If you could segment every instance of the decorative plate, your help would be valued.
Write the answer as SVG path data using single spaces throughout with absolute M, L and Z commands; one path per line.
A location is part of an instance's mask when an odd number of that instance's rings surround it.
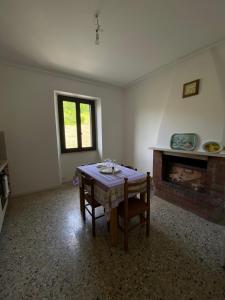
M 202 147 L 206 152 L 213 153 L 218 153 L 222 151 L 223 149 L 222 145 L 217 142 L 213 141 L 209 141 L 205 143 L 202 146 Z
M 193 133 L 186 133 L 178 134 L 180 133 L 176 133 L 172 135 L 170 142 L 170 147 L 175 150 L 179 150 L 192 151 L 196 149 L 198 142 L 198 138 L 197 134 Z
M 113 167 L 104 167 L 106 168 L 102 168 L 98 171 L 104 174 L 112 174 L 113 173 L 112 168 Z M 120 169 L 119 168 L 115 168 L 114 171 L 114 173 L 116 173 L 120 172 Z
M 98 165 L 97 163 L 97 168 L 103 168 L 107 166 L 103 163 L 99 163 Z

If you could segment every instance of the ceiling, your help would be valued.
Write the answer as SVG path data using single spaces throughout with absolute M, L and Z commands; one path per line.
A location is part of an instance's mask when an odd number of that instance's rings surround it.
M 58 72 L 113 84 L 123 86 L 160 67 L 188 54 L 225 38 L 225 0 L 219 0 L 37 0 L 0 0 L 0 55 L 1 59 L 16 63 Z M 99 46 L 95 46 L 95 24 L 94 15 L 98 9 L 100 13 L 100 22 L 105 30 L 101 33 Z

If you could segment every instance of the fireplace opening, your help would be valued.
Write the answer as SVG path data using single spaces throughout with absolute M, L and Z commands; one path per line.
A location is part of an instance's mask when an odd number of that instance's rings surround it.
M 163 161 L 162 179 L 173 184 L 193 190 L 199 192 L 206 192 L 206 185 L 207 167 L 208 163 L 207 159 L 200 159 L 187 157 L 183 157 L 164 154 L 162 157 Z

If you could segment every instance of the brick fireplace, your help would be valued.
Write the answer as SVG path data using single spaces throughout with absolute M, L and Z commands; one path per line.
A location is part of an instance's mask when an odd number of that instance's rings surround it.
M 154 150 L 154 160 L 153 165 L 155 189 L 156 195 L 195 213 L 204 218 L 214 221 L 219 220 L 223 215 L 225 207 L 225 155 L 220 155 L 214 156 L 198 153 L 197 155 L 191 152 L 189 153 L 183 151 L 163 150 Z

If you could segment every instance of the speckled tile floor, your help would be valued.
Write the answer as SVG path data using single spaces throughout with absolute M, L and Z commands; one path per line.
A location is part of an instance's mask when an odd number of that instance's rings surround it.
M 37 193 L 11 200 L 0 238 L 0 299 L 129 299 L 225 299 L 225 271 L 221 268 L 222 260 L 222 245 L 223 227 L 206 221 L 184 210 L 158 198 L 153 199 L 151 205 L 151 229 L 150 238 L 146 239 L 144 228 L 139 228 L 129 234 L 129 254 L 124 254 L 121 234 L 119 238 L 119 247 L 111 249 L 104 218 L 97 220 L 97 238 L 92 238 L 90 221 L 85 226 L 80 218 L 78 190 L 69 185 L 65 185 L 60 188 L 50 191 Z

